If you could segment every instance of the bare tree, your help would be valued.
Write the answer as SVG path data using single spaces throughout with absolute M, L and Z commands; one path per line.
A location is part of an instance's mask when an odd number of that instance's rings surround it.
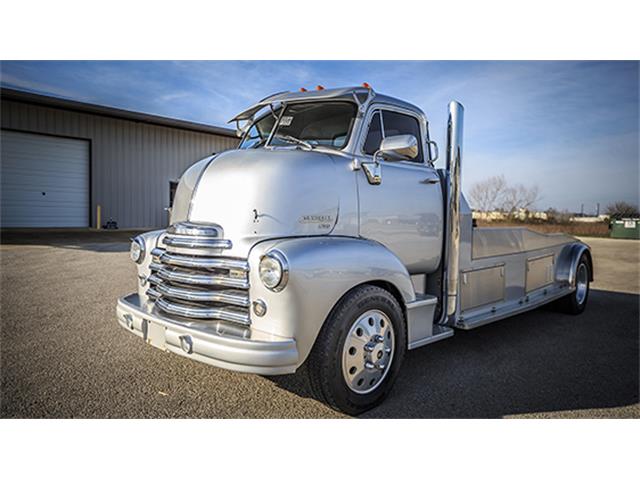
M 521 184 L 518 184 L 512 187 L 507 187 L 504 193 L 503 198 L 502 208 L 510 216 L 522 209 L 526 210 L 530 210 L 539 199 L 539 187 L 535 185 L 531 187 L 527 187 Z
M 637 207 L 633 205 L 623 201 L 619 201 L 607 206 L 606 212 L 610 217 L 615 219 L 626 218 L 636 218 L 640 216 L 640 212 L 639 212 Z
M 503 210 L 511 215 L 521 209 L 529 210 L 540 199 L 538 186 L 527 187 L 521 184 L 509 186 L 504 176 L 500 175 L 490 177 L 485 180 L 475 183 L 470 192 L 470 199 L 473 207 L 481 211 Z
M 558 210 L 554 208 L 550 208 L 546 211 L 548 218 L 548 222 L 554 224 L 566 224 L 570 223 L 570 219 L 575 215 L 567 210 L 558 211 Z
M 493 176 L 474 184 L 470 192 L 470 199 L 474 208 L 485 212 L 497 209 L 502 202 L 502 197 L 507 187 L 507 182 L 503 175 Z

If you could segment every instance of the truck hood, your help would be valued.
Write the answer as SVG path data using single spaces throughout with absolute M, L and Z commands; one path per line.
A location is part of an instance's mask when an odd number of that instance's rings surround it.
M 284 149 L 270 150 L 258 149 L 254 150 L 235 150 L 222 153 L 212 158 L 207 158 L 196 164 L 184 174 L 177 191 L 172 217 L 172 224 L 181 221 L 215 224 L 221 227 L 225 237 L 233 241 L 235 254 L 247 253 L 236 249 L 248 251 L 248 247 L 265 238 L 293 236 L 322 235 L 331 233 L 337 221 L 340 203 L 338 171 L 333 157 L 326 153 Z

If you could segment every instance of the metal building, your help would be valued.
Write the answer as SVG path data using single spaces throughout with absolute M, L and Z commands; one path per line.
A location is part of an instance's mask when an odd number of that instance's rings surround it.
M 165 226 L 168 218 L 165 208 L 169 206 L 171 189 L 183 171 L 194 162 L 212 153 L 234 148 L 239 142 L 233 130 L 185 121 L 18 91 L 4 88 L 0 90 L 1 112 L 0 227 L 86 227 L 98 225 L 97 211 L 99 205 L 102 224 L 111 219 L 121 228 L 148 228 Z

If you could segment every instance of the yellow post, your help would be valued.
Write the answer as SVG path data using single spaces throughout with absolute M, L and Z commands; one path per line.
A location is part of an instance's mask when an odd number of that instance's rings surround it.
M 97 207 L 96 220 L 96 229 L 98 229 L 98 231 L 101 227 L 101 207 L 98 203 Z

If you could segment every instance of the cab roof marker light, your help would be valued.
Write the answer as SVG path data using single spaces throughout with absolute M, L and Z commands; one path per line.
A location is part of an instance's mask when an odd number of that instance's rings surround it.
M 316 88 L 316 90 L 320 91 L 325 89 L 325 87 L 321 85 L 317 85 Z
M 303 92 L 307 92 L 307 89 L 303 87 L 302 86 L 299 90 L 299 91 L 305 93 Z
M 362 87 L 369 89 L 373 88 L 366 82 L 363 82 L 362 85 Z

